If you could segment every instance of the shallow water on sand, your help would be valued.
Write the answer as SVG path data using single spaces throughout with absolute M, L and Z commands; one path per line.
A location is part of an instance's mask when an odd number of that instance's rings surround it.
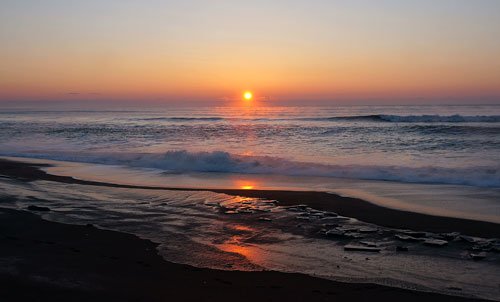
M 396 240 L 394 235 L 421 236 L 425 238 L 442 238 L 442 234 L 415 234 L 371 225 L 332 213 L 316 211 L 305 206 L 284 207 L 271 200 L 239 197 L 204 191 L 176 191 L 116 188 L 87 186 L 40 181 L 25 184 L 0 177 L 0 197 L 13 197 L 11 202 L 4 202 L 2 206 L 24 209 L 31 205 L 50 207 L 51 211 L 39 212 L 45 219 L 72 224 L 94 224 L 98 227 L 131 233 L 159 243 L 160 254 L 167 260 L 196 266 L 223 269 L 252 270 L 270 269 L 291 272 L 298 272 L 336 280 L 356 282 L 373 282 L 386 285 L 495 299 L 500 296 L 500 255 L 491 251 L 483 261 L 472 261 L 469 256 L 471 247 L 481 245 L 498 246 L 500 241 L 466 237 L 451 233 L 447 247 L 427 247 L 420 238 L 413 243 Z M 346 251 L 345 245 L 379 248 L 380 252 Z M 403 245 L 409 248 L 408 252 L 395 251 L 397 245 Z
M 26 162 L 36 162 L 49 164 L 52 166 L 44 169 L 51 174 L 73 177 L 78 179 L 139 186 L 151 186 L 185 188 L 253 189 L 276 190 L 322 191 L 329 192 L 344 196 L 359 198 L 381 206 L 395 209 L 432 215 L 460 218 L 500 223 L 500 188 L 490 188 L 456 185 L 403 183 L 386 181 L 363 180 L 325 177 L 296 177 L 274 175 L 226 173 L 168 173 L 155 169 L 133 168 L 121 166 L 102 165 L 43 160 L 27 159 Z M 11 160 L 23 160 L 18 157 Z

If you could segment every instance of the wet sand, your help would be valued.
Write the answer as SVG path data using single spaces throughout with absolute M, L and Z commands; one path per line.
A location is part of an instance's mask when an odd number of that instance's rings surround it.
M 0 208 L 0 293 L 1 301 L 333 301 L 464 301 L 468 299 L 429 293 L 416 292 L 370 284 L 357 284 L 333 282 L 304 275 L 273 272 L 244 272 L 201 269 L 165 261 L 157 254 L 155 244 L 149 241 L 140 239 L 133 235 L 98 229 L 92 226 L 68 225 L 46 221 L 28 212 Z
M 430 293 L 418 292 L 370 284 L 341 283 L 303 275 L 267 271 L 255 272 L 223 271 L 197 268 L 165 261 L 157 254 L 156 244 L 129 234 L 99 229 L 93 226 L 70 225 L 46 221 L 29 212 L 0 208 L 0 301 L 217 301 L 400 301 L 464 301 L 469 299 Z M 364 201 L 326 194 L 330 199 L 322 199 L 323 193 L 307 192 L 217 190 L 224 193 L 277 199 L 282 204 L 295 204 L 304 203 L 319 209 L 327 209 L 348 207 L 345 211 L 370 210 L 362 207 L 370 204 Z M 44 180 L 117 187 L 133 187 L 76 180 L 69 177 L 53 176 L 39 170 L 40 166 L 1 160 L 0 165 L 0 175 L 19 181 Z M 490 231 L 497 232 L 499 226 L 492 224 Z M 375 205 L 383 215 L 388 210 Z M 345 204 L 354 204 L 359 201 L 360 205 L 350 207 Z M 459 219 L 465 228 L 468 221 Z
M 255 197 L 276 200 L 283 206 L 289 206 L 301 204 L 306 204 L 310 207 L 318 210 L 334 212 L 343 216 L 356 218 L 362 221 L 386 227 L 438 233 L 459 232 L 465 235 L 489 238 L 500 238 L 500 224 L 457 218 L 444 217 L 404 211 L 382 207 L 357 198 L 345 197 L 330 193 L 311 191 L 250 190 L 234 189 L 206 189 L 214 192 L 247 197 Z M 27 181 L 43 180 L 86 185 L 128 188 L 172 190 L 190 190 L 197 191 L 202 189 L 192 189 L 168 187 L 156 187 L 123 185 L 81 180 L 66 176 L 51 175 L 39 169 L 47 165 L 24 163 L 0 159 L 0 175 Z

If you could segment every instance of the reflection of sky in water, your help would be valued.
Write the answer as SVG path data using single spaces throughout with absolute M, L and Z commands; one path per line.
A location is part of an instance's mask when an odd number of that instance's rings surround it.
M 3 195 L 13 195 L 19 198 L 15 206 L 23 208 L 30 204 L 49 206 L 53 211 L 41 214 L 46 219 L 69 223 L 91 223 L 100 227 L 132 233 L 159 243 L 160 254 L 168 260 L 206 267 L 247 270 L 264 269 L 306 273 L 337 280 L 374 282 L 396 286 L 447 291 L 450 286 L 462 288 L 462 293 L 471 293 L 490 298 L 498 297 L 498 258 L 476 262 L 467 259 L 466 247 L 462 243 L 450 244 L 450 247 L 439 249 L 426 247 L 416 242 L 409 253 L 394 252 L 394 230 L 378 228 L 379 232 L 366 235 L 365 240 L 378 241 L 382 249 L 380 253 L 345 252 L 342 246 L 350 241 L 356 242 L 362 239 L 339 240 L 326 238 L 321 232 L 322 225 L 337 223 L 353 228 L 367 225 L 352 219 L 330 216 L 315 212 L 316 218 L 298 220 L 305 210 L 279 207 L 272 201 L 231 196 L 203 191 L 175 191 L 109 188 L 61 184 L 41 181 L 23 185 L 1 180 L 0 187 Z
M 76 178 L 123 184 L 168 187 L 194 188 L 274 189 L 330 191 L 342 195 L 356 197 L 387 207 L 430 214 L 496 222 L 500 224 L 500 188 L 481 188 L 469 186 L 443 185 L 409 184 L 384 181 L 355 180 L 324 177 L 295 177 L 271 175 L 256 175 L 225 173 L 199 173 L 163 174 L 156 170 L 146 169 L 134 169 L 105 165 L 95 165 L 61 162 L 53 162 L 55 166 L 47 170 L 51 173 L 72 176 Z

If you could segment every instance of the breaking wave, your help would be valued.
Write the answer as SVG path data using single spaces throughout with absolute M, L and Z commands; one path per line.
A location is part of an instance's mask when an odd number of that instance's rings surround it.
M 452 115 L 447 116 L 437 115 L 409 115 L 405 116 L 401 115 L 390 115 L 376 114 L 374 115 L 342 116 L 326 117 L 314 117 L 284 118 L 251 118 L 247 119 L 241 118 L 213 117 L 162 117 L 142 118 L 139 120 L 148 121 L 186 122 L 194 122 L 198 121 L 203 122 L 208 122 L 212 121 L 216 122 L 225 121 L 259 121 L 263 122 L 270 121 L 316 121 L 321 122 L 334 121 L 342 121 L 346 122 L 353 121 L 383 122 L 390 123 L 500 123 L 500 115 L 482 116 L 474 116 Z
M 286 175 L 295 176 L 315 176 L 392 181 L 414 183 L 429 183 L 467 185 L 483 187 L 500 187 L 500 165 L 494 166 L 482 166 L 458 168 L 437 167 L 433 166 L 417 167 L 370 165 L 332 165 L 313 163 L 297 162 L 275 157 L 244 156 L 231 154 L 223 151 L 205 152 L 189 152 L 185 150 L 169 151 L 161 154 L 157 153 L 135 153 L 71 155 L 67 154 L 50 155 L 32 154 L 23 154 L 23 156 L 59 160 L 82 162 L 101 164 L 122 165 L 131 167 L 159 169 L 167 173 L 206 172 Z M 2 154 L 12 156 L 15 154 Z
M 388 122 L 419 123 L 432 123 L 436 122 L 457 123 L 496 123 L 500 122 L 500 116 L 496 115 L 492 116 L 472 116 L 452 115 L 448 116 L 434 115 L 406 116 L 392 115 L 377 115 L 378 119 Z
M 410 115 L 406 116 L 396 115 L 384 115 L 379 114 L 375 115 L 349 116 L 322 118 L 316 120 L 345 121 L 368 121 L 379 122 L 402 123 L 500 123 L 500 115 L 484 116 L 473 116 L 451 115 L 447 116 L 435 115 Z

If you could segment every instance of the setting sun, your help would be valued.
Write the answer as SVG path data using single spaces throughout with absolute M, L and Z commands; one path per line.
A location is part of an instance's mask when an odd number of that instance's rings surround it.
M 245 190 L 253 190 L 260 187 L 260 185 L 256 180 L 252 179 L 237 179 L 235 180 L 234 181 L 234 188 Z
M 249 101 L 253 99 L 253 95 L 252 92 L 248 91 L 246 91 L 245 93 L 244 91 L 243 98 L 248 101 Z
M 315 302 L 336 299 L 340 302 L 373 301 L 500 301 L 500 27 L 500 0 L 362 0 L 230 1 L 170 0 L 130 1 L 108 0 L 42 1 L 0 0 L 0 230 L 0 301 L 30 301 L 35 295 L 39 301 L 109 300 L 132 296 L 137 300 L 230 301 L 294 300 Z

